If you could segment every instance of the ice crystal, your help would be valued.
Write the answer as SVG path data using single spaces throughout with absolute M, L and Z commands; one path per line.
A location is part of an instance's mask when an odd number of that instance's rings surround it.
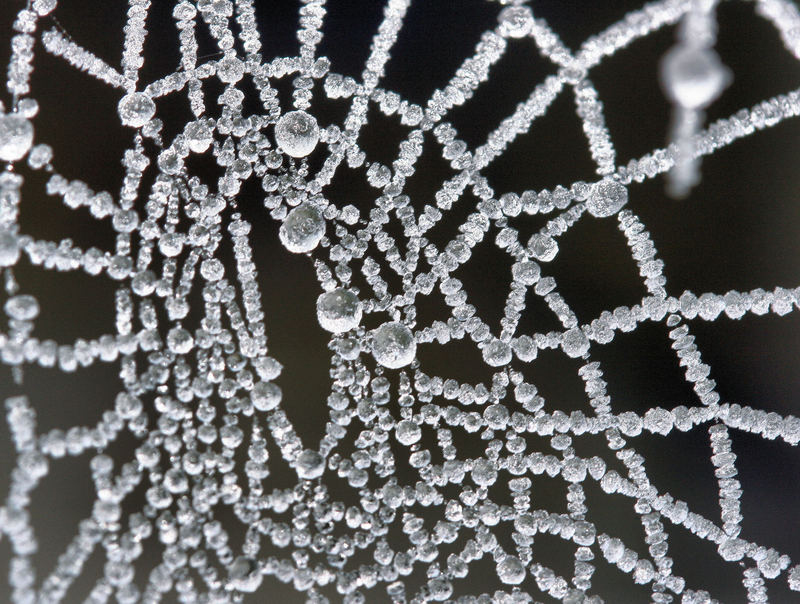
M 267 593 L 275 577 L 312 601 L 392 601 L 529 602 L 541 597 L 567 602 L 602 602 L 591 581 L 598 566 L 612 566 L 649 591 L 651 602 L 711 602 L 710 595 L 672 570 L 668 538 L 675 530 L 707 543 L 739 571 L 750 602 L 766 601 L 767 581 L 783 579 L 790 590 L 800 590 L 800 567 L 785 554 L 742 533 L 741 492 L 731 430 L 798 445 L 800 419 L 723 401 L 685 321 L 738 319 L 750 314 L 784 315 L 798 309 L 798 288 L 695 293 L 672 291 L 646 226 L 627 203 L 636 183 L 670 172 L 675 196 L 685 195 L 700 177 L 698 159 L 800 113 L 800 92 L 791 90 L 702 129 L 704 114 L 731 81 L 715 50 L 714 0 L 658 0 L 625 17 L 572 52 L 524 0 L 495 0 L 497 21 L 448 81 L 420 106 L 381 84 L 412 0 L 387 0 L 360 78 L 337 73 L 319 52 L 327 1 L 300 1 L 297 53 L 265 58 L 255 12 L 272 10 L 248 0 L 179 0 L 171 7 L 181 59 L 177 70 L 151 82 L 141 82 L 146 37 L 173 35 L 148 29 L 151 0 L 129 0 L 121 63 L 113 66 L 65 33 L 55 0 L 34 0 L 19 11 L 7 37 L 9 106 L 0 105 L 0 158 L 9 167 L 0 177 L 0 265 L 5 280 L 7 328 L 0 336 L 2 360 L 22 388 L 27 365 L 71 372 L 100 362 L 119 366 L 119 391 L 97 425 L 38 430 L 36 405 L 24 394 L 4 400 L 16 466 L 0 514 L 0 532 L 11 548 L 11 602 L 61 602 L 96 551 L 104 568 L 87 601 L 158 602 L 172 592 L 182 602 L 239 602 L 247 592 Z M 252 241 L 272 235 L 241 212 L 239 192 L 256 183 L 284 249 L 313 265 L 319 282 L 315 312 L 331 348 L 331 391 L 312 407 L 328 420 L 320 443 L 303 438 L 284 411 L 293 398 L 279 387 L 282 350 L 267 345 L 268 329 Z M 126 172 L 118 192 L 95 191 L 76 174 L 61 174 L 46 132 L 36 132 L 38 107 L 31 77 L 43 52 L 117 93 L 116 116 L 132 141 L 122 160 Z M 607 57 L 670 24 L 679 26 L 678 41 L 661 62 L 661 83 L 674 106 L 673 143 L 620 167 L 591 71 Z M 596 181 L 496 195 L 483 172 L 567 89 L 572 89 L 597 174 Z M 639 302 L 605 311 L 582 324 L 548 269 L 558 261 L 561 236 L 580 221 L 614 221 L 622 232 L 647 293 Z M 696 399 L 683 407 L 616 410 L 595 351 L 647 322 L 663 323 Z M 115 307 L 97 310 L 114 316 L 116 332 L 66 345 L 39 339 L 33 330 L 46 301 L 20 290 L 14 271 L 21 259 L 48 270 L 81 272 L 116 283 Z M 491 82 L 492 68 L 519 44 L 532 45 L 557 68 L 476 148 L 461 139 L 447 115 Z M 636 437 L 706 431 L 719 493 L 720 517 L 706 518 L 650 480 Z M 33 556 L 46 540 L 29 505 L 39 483 L 67 457 L 87 453 L 96 502 L 53 569 L 35 568 Z M 27 174 L 45 174 L 47 191 L 72 210 L 110 221 L 116 236 L 114 250 L 81 249 L 70 240 L 43 241 L 23 232 L 19 216 Z M 511 284 L 499 329 L 482 318 L 457 274 L 491 233 L 495 247 L 510 258 Z M 587 402 L 547 400 L 520 368 L 535 365 L 542 350 L 578 361 Z M 493 377 L 484 384 L 433 375 L 421 357 L 422 351 L 460 340 L 476 349 Z M 647 551 L 638 551 L 591 515 L 588 485 L 634 510 L 646 537 Z M 405 137 L 391 166 L 377 161 L 359 143 L 371 111 L 398 117 Z M 430 200 L 409 200 L 406 184 L 422 155 L 436 153 L 454 171 Z M 757 0 L 757 10 L 777 28 L 787 49 L 800 60 L 800 13 L 789 0 Z M 335 174 L 360 167 L 376 198 L 367 210 L 328 195 Z M 542 299 L 561 325 L 549 333 L 522 333 L 520 322 L 530 298 Z M 575 551 L 572 576 L 559 575 L 538 536 L 561 539 Z M 564 484 L 566 511 L 541 508 L 533 481 L 545 476 Z M 429 235 L 469 193 L 475 201 L 452 238 L 441 244 Z M 418 300 L 441 295 L 449 313 L 425 325 L 417 316 Z M 347 116 L 334 124 L 314 112 L 317 99 L 347 101 Z M 189 120 L 170 124 L 161 102 L 176 97 L 188 102 Z M 537 232 L 517 230 L 511 218 L 553 214 Z M 125 432 L 137 442 L 130 459 L 113 459 L 113 445 Z M 193 156 L 211 157 L 222 172 L 215 183 L 192 163 Z M 604 437 L 603 455 L 583 456 L 579 443 L 594 434 Z M 159 560 L 144 578 L 143 544 L 157 542 Z M 198 55 L 198 28 L 209 31 L 218 53 Z M 484 558 L 476 584 L 481 595 L 463 595 L 461 584 Z M 289 489 L 270 481 L 280 467 L 294 474 Z M 480 451 L 466 454 L 463 440 L 478 432 Z M 220 85 L 219 99 L 208 98 L 208 82 Z M 280 88 L 291 88 L 291 100 L 281 99 Z M 286 305 L 298 293 L 284 290 Z

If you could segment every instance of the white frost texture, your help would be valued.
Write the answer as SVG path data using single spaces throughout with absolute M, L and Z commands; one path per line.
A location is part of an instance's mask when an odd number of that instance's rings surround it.
M 642 200 L 641 187 L 663 176 L 677 199 L 703 183 L 700 160 L 798 117 L 800 89 L 786 91 L 707 120 L 738 75 L 717 56 L 719 5 L 713 0 L 661 0 L 639 7 L 570 49 L 530 0 L 485 0 L 493 19 L 457 68 L 420 104 L 387 84 L 387 72 L 414 6 L 461 0 L 373 0 L 380 12 L 357 76 L 341 72 L 323 52 L 327 22 L 340 0 L 113 0 L 125 13 L 121 51 L 93 45 L 60 11 L 89 0 L 5 0 L 15 13 L 0 35 L 8 91 L 0 99 L 0 274 L 4 291 L 0 346 L 9 472 L 0 504 L 0 547 L 9 565 L 0 600 L 21 604 L 68 602 L 436 602 L 716 603 L 711 573 L 723 573 L 750 603 L 767 602 L 774 585 L 800 602 L 800 561 L 747 526 L 736 434 L 793 448 L 800 440 L 799 417 L 726 398 L 694 330 L 712 322 L 787 321 L 798 311 L 799 284 L 762 283 L 751 291 L 677 289 L 639 208 L 662 202 L 676 212 L 703 199 Z M 631 46 L 666 32 L 670 40 L 648 72 L 673 114 L 668 145 L 621 164 L 593 74 Z M 563 97 L 568 97 L 595 174 L 550 189 L 514 190 L 486 174 Z M 87 107 L 114 118 L 125 152 L 103 160 L 123 170 L 111 191 L 96 191 L 90 176 L 63 169 L 53 112 L 61 93 L 37 88 L 57 67 L 84 84 Z M 639 297 L 584 317 L 558 283 L 569 233 L 588 224 L 609 225 L 637 280 Z M 328 389 L 315 400 L 300 401 L 282 381 L 286 353 L 270 339 L 271 319 L 265 300 L 280 283 L 271 277 L 304 263 L 317 289 L 312 293 L 285 287 L 282 304 L 304 310 L 328 345 Z M 649 399 L 639 411 L 619 406 L 602 354 L 614 342 L 658 327 L 687 397 L 680 405 Z M 503 119 L 488 125 L 482 144 L 467 143 L 451 115 L 495 83 L 494 70 L 521 48 L 547 62 L 549 71 Z M 35 292 L 20 275 L 30 270 L 112 284 L 113 300 L 92 302 L 92 314 L 109 319 L 110 332 L 59 342 L 45 331 L 60 294 Z M 702 442 L 701 475 L 679 466 L 672 473 L 713 483 L 714 499 L 707 507 L 683 500 L 654 474 L 639 445 L 690 435 Z M 95 423 L 54 425 L 47 408 L 75 404 L 55 391 L 45 402 L 32 392 L 57 373 L 61 383 L 98 366 L 112 367 L 117 393 L 90 403 L 103 409 Z M 47 198 L 111 234 L 106 250 L 36 233 L 59 226 L 29 217 Z M 42 504 L 38 493 L 69 464 L 79 465 L 94 502 L 73 526 L 60 519 L 60 496 Z M 791 0 L 747 2 L 793 58 L 800 59 L 800 12 Z M 509 288 L 480 291 L 463 272 L 485 247 L 492 247 Z M 275 57 L 260 23 L 293 5 L 294 50 Z M 417 199 L 406 184 L 431 155 L 449 171 L 428 198 Z M 569 367 L 578 395 L 553 396 L 540 380 L 548 362 Z M 379 119 L 403 135 L 384 144 L 394 159 L 378 161 L 363 143 Z M 330 193 L 341 171 L 355 174 L 372 196 L 367 205 Z M 43 565 L 38 557 L 54 543 L 47 531 L 58 523 L 73 536 Z M 168 46 L 176 56 L 170 73 L 144 76 L 149 65 Z M 546 332 L 522 326 L 534 307 L 556 326 Z M 501 299 L 501 317 L 485 318 L 475 295 Z M 265 271 L 253 249 L 273 237 L 277 251 Z M 685 574 L 687 557 L 709 567 L 709 585 Z M 297 430 L 296 415 L 324 424 L 320 439 Z M 467 357 L 483 369 L 470 379 L 449 376 Z M 798 204 L 789 190 L 776 204 Z M 154 10 L 170 25 L 151 26 Z M 636 532 L 611 521 L 618 513 Z M 440 349 L 435 368 L 425 364 Z

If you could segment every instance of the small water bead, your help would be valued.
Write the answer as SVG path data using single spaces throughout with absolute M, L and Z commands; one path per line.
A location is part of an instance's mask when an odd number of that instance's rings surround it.
M 543 262 L 548 262 L 554 259 L 559 250 L 558 245 L 554 238 L 548 235 L 541 233 L 536 233 L 528 240 L 528 246 L 535 258 Z
M 501 33 L 506 36 L 513 38 L 521 38 L 530 34 L 534 24 L 534 18 L 530 8 L 523 6 L 507 7 L 501 11 L 498 16 Z
M 388 322 L 374 330 L 372 340 L 372 352 L 375 359 L 380 365 L 392 369 L 397 369 L 411 364 L 416 356 L 416 342 L 410 329 L 400 322 Z
M 313 152 L 320 138 L 320 130 L 315 118 L 304 111 L 293 111 L 285 114 L 279 119 L 275 127 L 275 133 L 276 143 L 283 152 L 292 157 L 299 158 L 305 157 Z
M 244 72 L 244 63 L 235 57 L 226 57 L 219 62 L 217 66 L 217 74 L 220 80 L 223 82 L 231 84 L 235 83 L 242 79 Z
M 533 261 L 522 261 L 515 263 L 512 267 L 512 276 L 515 281 L 517 281 L 526 286 L 534 285 L 539 280 L 541 273 L 540 265 Z
M 209 148 L 213 141 L 213 135 L 211 129 L 204 121 L 196 121 L 191 123 L 187 126 L 185 131 L 187 144 L 191 151 L 197 153 L 203 153 Z
M 325 467 L 325 461 L 323 457 L 319 452 L 310 449 L 306 449 L 298 455 L 295 463 L 295 467 L 299 478 L 306 480 L 316 479 L 323 474 Z
M 34 132 L 33 127 L 30 121 L 19 115 L 14 113 L 0 115 L 0 160 L 12 162 L 21 159 L 30 149 L 32 145 Z
M 662 85 L 669 99 L 686 109 L 701 109 L 707 106 L 718 97 L 731 81 L 730 71 L 722 64 L 717 53 L 710 49 L 680 45 L 669 51 L 661 61 L 661 75 Z
M 421 430 L 419 425 L 410 420 L 403 420 L 396 425 L 395 434 L 397 441 L 404 445 L 409 446 L 419 441 L 421 437 Z
M 163 234 L 159 239 L 158 246 L 161 253 L 167 257 L 174 257 L 179 255 L 183 248 L 185 241 L 185 236 L 181 233 L 173 232 L 169 232 Z
M 358 326 L 362 317 L 362 306 L 356 294 L 349 290 L 339 288 L 320 295 L 317 300 L 317 318 L 322 328 L 333 333 L 344 333 Z
M 255 559 L 245 556 L 239 556 L 234 561 L 229 568 L 229 577 L 231 586 L 238 591 L 250 593 L 255 592 L 262 583 L 263 576 Z
M 577 358 L 583 356 L 589 349 L 590 344 L 588 339 L 581 329 L 576 327 L 571 329 L 564 333 L 561 345 L 564 352 L 569 356 L 573 358 Z
M 586 203 L 587 210 L 594 216 L 600 218 L 615 215 L 628 201 L 628 192 L 626 187 L 617 181 L 605 179 L 592 185 L 591 191 Z
M 155 113 L 156 107 L 154 101 L 146 94 L 139 92 L 134 92 L 126 95 L 118 102 L 118 113 L 123 125 L 138 128 L 145 125 L 151 120 Z
M 735 538 L 727 538 L 718 547 L 718 551 L 722 558 L 727 561 L 737 561 L 742 559 L 746 553 L 747 549 L 747 542 L 741 539 Z
M 20 255 L 20 251 L 18 237 L 13 233 L 6 229 L 0 229 L 0 267 L 11 266 L 15 264 L 18 260 Z
M 7 300 L 4 307 L 5 313 L 12 319 L 20 321 L 29 321 L 37 317 L 39 313 L 39 305 L 36 299 L 30 295 L 17 295 Z
M 521 561 L 516 557 L 507 555 L 502 561 L 498 563 L 496 569 L 498 577 L 502 583 L 510 585 L 518 585 L 525 579 L 526 573 L 525 568 Z
M 192 336 L 189 331 L 180 327 L 174 327 L 169 332 L 167 336 L 167 345 L 170 351 L 176 354 L 186 354 L 191 351 L 194 345 L 194 341 Z
M 309 202 L 305 202 L 289 212 L 279 230 L 279 237 L 284 246 L 293 253 L 306 253 L 315 249 L 324 235 L 326 225 L 324 217 L 318 208 Z

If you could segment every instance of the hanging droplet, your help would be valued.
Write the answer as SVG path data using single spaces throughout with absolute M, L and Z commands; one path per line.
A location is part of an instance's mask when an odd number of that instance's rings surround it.
M 661 81 L 666 94 L 675 103 L 687 109 L 701 109 L 706 107 L 717 98 L 730 82 L 731 78 L 730 71 L 721 62 L 716 52 L 708 48 L 698 48 L 682 44 L 672 48 L 663 58 L 661 64 Z
M 271 382 L 259 381 L 253 387 L 251 393 L 251 400 L 256 410 L 263 412 L 271 411 L 278 406 L 282 398 L 282 392 L 279 386 Z
M 34 132 L 33 127 L 30 121 L 19 115 L 14 113 L 0 115 L 0 160 L 7 161 L 15 161 L 20 159 L 25 156 L 32 146 Z
M 292 111 L 281 116 L 275 127 L 275 136 L 277 144 L 283 152 L 292 157 L 301 158 L 309 155 L 315 148 L 319 140 L 320 132 L 316 119 L 304 111 Z
M 325 466 L 325 461 L 323 457 L 319 452 L 310 449 L 306 449 L 298 455 L 295 465 L 298 477 L 305 480 L 309 480 L 317 478 L 323 474 Z
M 392 369 L 397 369 L 408 365 L 413 362 L 416 355 L 416 342 L 410 329 L 400 322 L 388 322 L 374 330 L 372 340 L 372 352 L 375 359 L 380 365 Z
M 131 127 L 138 128 L 148 123 L 155 113 L 156 107 L 154 101 L 146 94 L 139 92 L 134 92 L 126 95 L 118 102 L 118 113 L 123 124 Z
M 511 361 L 512 353 L 511 347 L 506 343 L 498 339 L 493 341 L 483 348 L 483 358 L 486 363 L 493 367 L 498 367 L 506 365 Z
M 333 333 L 342 333 L 350 330 L 359 325 L 362 317 L 362 306 L 356 294 L 349 290 L 340 288 L 321 294 L 317 300 L 317 318 L 323 329 Z
M 528 240 L 528 245 L 535 258 L 543 262 L 548 262 L 555 258 L 559 250 L 558 245 L 554 238 L 549 235 L 541 233 L 536 233 Z
M 213 141 L 213 137 L 211 129 L 207 124 L 202 121 L 196 121 L 191 123 L 187 126 L 185 131 L 187 144 L 190 150 L 195 153 L 203 153 L 209 148 Z
M 586 206 L 589 213 L 596 217 L 608 217 L 614 215 L 623 207 L 627 204 L 628 198 L 628 192 L 626 187 L 615 180 L 605 179 L 593 184 L 588 198 L 586 202 Z
M 284 246 L 293 253 L 307 253 L 316 248 L 325 233 L 325 220 L 320 211 L 315 205 L 305 202 L 289 212 L 279 230 L 279 237 Z

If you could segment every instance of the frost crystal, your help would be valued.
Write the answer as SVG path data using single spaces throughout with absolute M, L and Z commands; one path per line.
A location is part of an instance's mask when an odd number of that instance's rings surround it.
M 9 557 L 7 602 L 73 602 L 79 577 L 94 578 L 86 602 L 230 602 L 278 600 L 276 580 L 308 602 L 561 602 L 594 604 L 620 597 L 596 588 L 595 572 L 637 585 L 657 604 L 717 602 L 673 563 L 672 536 L 701 543 L 703 554 L 739 573 L 749 603 L 764 602 L 774 585 L 800 592 L 799 563 L 746 525 L 735 438 L 739 433 L 793 447 L 800 443 L 800 417 L 725 400 L 693 334 L 696 323 L 782 317 L 798 309 L 800 288 L 676 292 L 639 213 L 638 184 L 667 173 L 674 197 L 686 196 L 700 179 L 699 158 L 800 115 L 800 90 L 789 91 L 704 127 L 705 113 L 722 95 L 733 77 L 716 52 L 716 0 L 656 0 L 571 49 L 526 0 L 486 0 L 492 24 L 452 73 L 421 103 L 394 89 L 388 78 L 412 0 L 386 0 L 363 67 L 345 74 L 323 50 L 333 8 L 348 0 L 301 0 L 295 46 L 288 56 L 268 56 L 262 26 L 279 4 L 249 0 L 127 0 L 121 59 L 64 28 L 57 0 L 6 3 L 7 93 L 0 103 L 0 270 L 4 290 L 0 351 L 12 468 L 0 514 L 0 542 Z M 620 166 L 592 71 L 606 59 L 670 25 L 676 27 L 676 43 L 653 68 L 673 109 L 670 144 Z M 97 95 L 117 122 L 125 151 L 102 160 L 124 169 L 113 191 L 98 190 L 90 175 L 72 174 L 49 125 L 60 102 L 39 89 L 54 63 L 113 96 Z M 561 96 L 571 96 L 596 173 L 543 190 L 515 190 L 490 170 Z M 561 267 L 581 227 L 613 227 L 641 282 L 638 298 L 586 317 L 563 282 Z M 606 383 L 604 349 L 615 339 L 629 347 L 643 323 L 661 326 L 692 398 L 679 404 L 644 401 L 638 411 L 617 404 L 620 390 Z M 45 335 L 58 290 L 26 290 L 30 270 L 83 273 L 114 288 L 113 301 L 93 304 L 92 312 L 111 319 L 107 333 L 59 343 Z M 291 353 L 269 338 L 277 321 L 263 298 L 276 292 L 285 308 L 315 314 L 326 339 L 325 393 L 305 401 L 282 382 Z M 717 510 L 706 516 L 665 489 L 638 444 L 691 432 L 704 439 Z M 476 144 L 461 131 L 457 114 L 495 84 L 493 70 L 524 47 L 550 64 L 548 74 Z M 70 457 L 85 470 L 93 490 L 83 518 L 53 564 L 37 568 L 39 551 L 51 544 L 37 513 L 38 490 Z M 48 418 L 36 376 L 77 373 L 94 365 L 113 366 L 119 379 L 92 425 L 80 425 L 69 410 Z M 37 226 L 27 212 L 47 202 L 111 234 L 105 249 L 35 235 L 63 216 L 46 207 Z M 800 12 L 790 0 L 756 0 L 755 6 L 793 57 L 800 59 Z M 312 296 L 260 277 L 305 262 L 317 280 Z M 502 292 L 464 273 L 489 250 L 504 259 Z M 541 376 L 557 356 L 579 387 L 561 398 Z M 426 159 L 436 159 L 444 175 L 423 195 L 414 179 Z M 640 532 L 635 540 L 604 523 L 613 514 L 628 514 Z M 170 43 L 177 52 L 165 72 L 149 68 Z M 298 429 L 298 417 L 321 425 L 316 440 Z M 294 344 L 307 365 L 309 344 L 298 335 Z M 265 272 L 262 247 L 278 231 Z M 503 301 L 492 320 L 484 306 L 487 298 Z M 444 348 L 447 372 L 429 360 Z M 538 330 L 543 312 L 556 323 L 548 331 Z M 558 557 L 547 545 L 561 539 Z M 347 44 L 348 31 L 331 37 Z

